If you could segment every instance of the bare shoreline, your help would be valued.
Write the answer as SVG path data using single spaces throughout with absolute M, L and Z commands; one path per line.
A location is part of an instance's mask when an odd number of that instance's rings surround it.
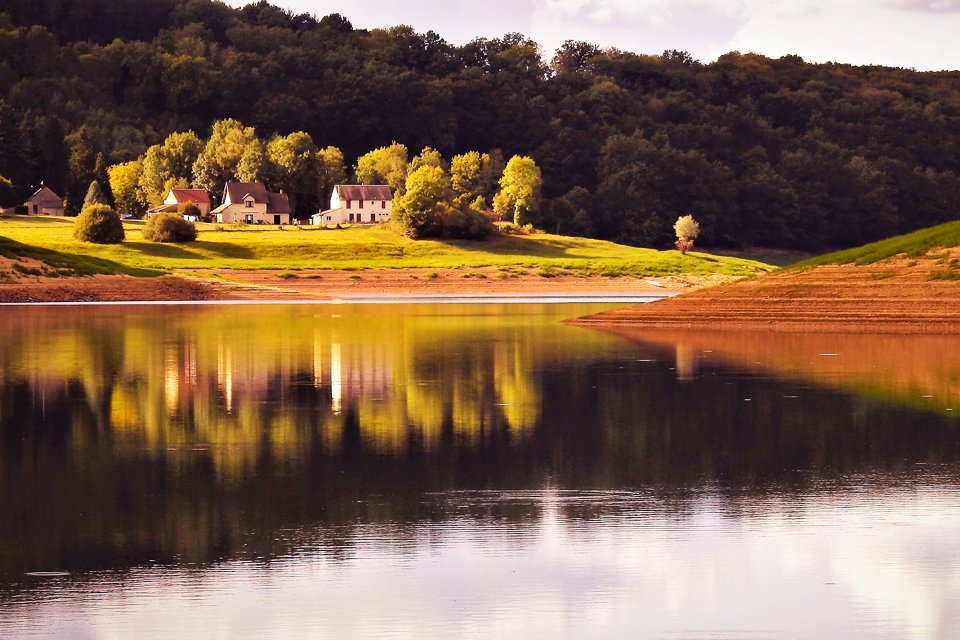
M 932 334 L 960 334 L 960 280 L 942 277 L 944 257 L 937 260 L 896 258 L 868 265 L 827 265 L 805 270 L 785 271 L 754 279 L 686 293 L 675 298 L 612 311 L 577 319 L 570 323 L 636 335 L 645 330 L 719 331 Z
M 11 283 L 0 284 L 0 303 L 152 302 L 251 301 L 271 302 L 366 301 L 401 299 L 420 301 L 455 296 L 483 299 L 589 297 L 640 301 L 727 282 L 732 278 L 721 276 L 671 276 L 666 278 L 646 279 L 630 277 L 568 276 L 545 277 L 532 274 L 505 277 L 495 268 L 467 269 L 373 269 L 357 271 L 304 270 L 294 273 L 276 270 L 218 270 L 196 271 L 152 278 L 138 278 L 127 276 L 95 276 L 76 278 L 22 277 Z

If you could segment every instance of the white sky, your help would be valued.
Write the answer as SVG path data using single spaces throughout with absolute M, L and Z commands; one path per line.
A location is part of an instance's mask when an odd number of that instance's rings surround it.
M 320 17 L 332 13 L 344 14 L 357 29 L 408 24 L 421 33 L 432 30 L 452 44 L 462 44 L 478 36 L 491 38 L 516 30 L 543 44 L 547 59 L 565 39 L 584 40 L 603 47 L 612 46 L 631 52 L 660 54 L 664 49 L 686 50 L 705 63 L 728 51 L 756 52 L 773 57 L 794 53 L 813 63 L 829 61 L 907 67 L 923 70 L 960 69 L 960 0 L 459 0 L 270 0 L 273 4 Z M 233 6 L 247 5 L 247 0 L 226 0 Z

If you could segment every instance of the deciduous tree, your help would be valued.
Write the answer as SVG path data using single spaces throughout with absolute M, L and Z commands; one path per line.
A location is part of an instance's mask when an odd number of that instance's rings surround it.
M 408 151 L 405 145 L 394 142 L 390 146 L 378 148 L 363 155 L 358 160 L 355 172 L 358 183 L 363 184 L 387 184 L 393 189 L 395 196 L 404 192 L 407 177 Z
M 501 218 L 505 217 L 512 218 L 514 223 L 521 226 L 529 223 L 529 217 L 539 208 L 542 179 L 540 170 L 533 159 L 525 156 L 513 156 L 507 164 L 499 183 L 500 189 L 494 199 L 494 210 Z

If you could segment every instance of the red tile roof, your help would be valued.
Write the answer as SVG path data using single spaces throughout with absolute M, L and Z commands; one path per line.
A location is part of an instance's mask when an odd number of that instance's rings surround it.
M 196 203 L 203 203 L 210 204 L 210 199 L 208 193 L 202 189 L 172 189 L 174 197 L 178 203 L 185 203 L 189 202 Z
M 392 195 L 391 188 L 386 185 L 337 185 L 334 187 L 338 192 L 341 200 L 384 200 L 388 201 L 392 200 Z

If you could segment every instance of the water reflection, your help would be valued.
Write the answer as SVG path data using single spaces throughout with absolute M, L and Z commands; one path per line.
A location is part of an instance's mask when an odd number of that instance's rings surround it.
M 248 635 L 387 635 L 531 637 L 629 636 L 642 619 L 644 635 L 805 637 L 938 637 L 955 626 L 960 577 L 955 571 L 960 443 L 946 405 L 912 397 L 934 395 L 952 403 L 959 368 L 946 346 L 924 347 L 925 342 L 777 343 L 764 351 L 757 335 L 734 344 L 683 335 L 637 342 L 559 323 L 597 307 L 450 306 L 436 307 L 219 307 L 2 310 L 0 333 L 0 610 L 0 637 L 41 620 L 77 620 L 66 634 L 99 636 L 114 628 L 140 635 L 144 628 L 190 637 L 190 620 Z M 857 353 L 857 360 L 826 356 L 807 369 L 797 365 L 811 351 Z M 73 576 L 42 583 L 24 572 L 70 570 Z M 890 374 L 890 348 L 908 352 L 903 369 Z

